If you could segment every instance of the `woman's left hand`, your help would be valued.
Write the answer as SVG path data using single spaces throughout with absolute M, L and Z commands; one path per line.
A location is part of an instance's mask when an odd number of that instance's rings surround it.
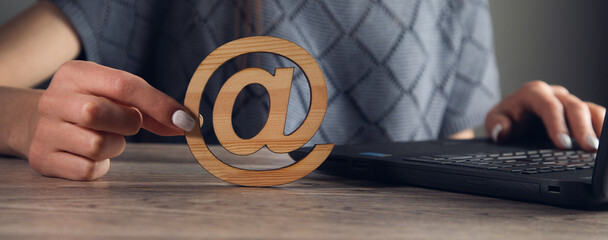
M 540 118 L 552 142 L 561 149 L 572 149 L 572 137 L 578 142 L 582 149 L 589 151 L 597 151 L 599 140 L 606 111 L 605 107 L 589 102 L 585 102 L 573 95 L 564 87 L 555 85 L 549 85 L 542 81 L 534 81 L 525 84 L 522 88 L 508 96 L 487 114 L 485 122 L 486 129 L 491 135 L 494 141 L 499 142 L 507 140 L 522 128 L 528 128 L 530 123 L 529 118 L 530 114 L 534 114 Z

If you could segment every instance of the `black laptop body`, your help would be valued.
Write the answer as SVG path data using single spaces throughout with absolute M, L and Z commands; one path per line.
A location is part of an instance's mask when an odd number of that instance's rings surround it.
M 601 206 L 608 201 L 608 180 L 607 173 L 608 138 L 607 115 L 600 139 L 600 145 L 597 153 L 591 153 L 578 150 L 560 150 L 536 144 L 502 145 L 496 144 L 487 139 L 461 140 L 448 140 L 417 142 L 397 142 L 336 146 L 329 157 L 317 170 L 324 173 L 343 176 L 379 180 L 438 189 L 557 205 L 580 207 Z M 306 155 L 306 149 L 292 153 L 292 157 L 299 158 Z

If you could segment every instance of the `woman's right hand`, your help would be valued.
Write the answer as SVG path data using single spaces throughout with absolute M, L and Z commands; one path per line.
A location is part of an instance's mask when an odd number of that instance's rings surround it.
M 109 169 L 110 159 L 121 154 L 125 147 L 124 136 L 136 134 L 142 127 L 156 134 L 165 136 L 180 135 L 186 130 L 191 130 L 195 125 L 194 119 L 188 115 L 186 109 L 172 98 L 151 86 L 141 78 L 126 72 L 102 66 L 91 62 L 77 61 L 69 61 L 61 66 L 55 74 L 48 89 L 41 96 L 38 103 L 38 111 L 30 128 L 35 129 L 29 140 L 24 143 L 29 145 L 24 155 L 28 158 L 31 167 L 45 176 L 65 178 L 75 180 L 94 180 L 104 175 Z M 180 128 L 173 124 L 175 120 L 180 124 Z
M 78 180 L 90 180 L 98 178 L 106 173 L 109 167 L 109 159 L 120 154 L 125 146 L 124 135 L 133 135 L 142 127 L 160 135 L 176 135 L 183 134 L 182 130 L 172 124 L 172 116 L 178 117 L 186 128 L 193 128 L 195 124 L 193 119 L 184 112 L 185 108 L 167 95 L 155 89 L 137 76 L 89 62 L 71 61 L 81 53 L 81 44 L 78 35 L 66 16 L 51 1 L 39 1 L 30 8 L 0 28 L 0 113 L 0 154 L 10 154 L 28 158 L 31 166 L 43 175 Z M 19 89 L 34 86 L 55 73 L 47 91 L 38 91 Z M 176 110 L 183 110 L 175 115 Z

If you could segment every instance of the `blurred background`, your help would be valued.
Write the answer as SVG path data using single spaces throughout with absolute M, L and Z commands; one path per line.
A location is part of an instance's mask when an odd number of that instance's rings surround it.
M 599 0 L 490 0 L 490 6 L 493 20 L 495 49 L 500 73 L 503 95 L 516 90 L 526 81 L 538 79 L 567 87 L 570 91 L 584 100 L 592 101 L 604 106 L 608 106 L 608 63 L 607 59 L 608 53 L 608 2 Z
M 518 89 L 524 82 L 537 79 L 565 86 L 574 94 L 585 100 L 591 101 L 608 106 L 608 83 L 605 79 L 608 74 L 607 58 L 608 52 L 608 2 L 601 0 L 489 0 L 493 20 L 495 48 L 500 73 L 502 90 L 505 95 Z M 35 2 L 34 0 L 1 0 L 0 5 L 0 25 Z

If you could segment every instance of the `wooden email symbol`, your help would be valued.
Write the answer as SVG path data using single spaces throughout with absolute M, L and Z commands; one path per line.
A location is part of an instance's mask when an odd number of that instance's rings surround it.
M 231 76 L 222 87 L 217 96 L 213 110 L 212 119 L 215 133 L 221 145 L 231 153 L 239 155 L 252 154 L 265 146 L 274 153 L 288 153 L 301 147 L 312 138 L 322 123 L 327 108 L 327 90 L 324 76 L 318 64 L 306 50 L 296 44 L 286 40 L 273 37 L 260 36 L 239 39 L 228 43 L 216 49 L 201 62 L 190 82 L 185 99 L 185 106 L 192 113 L 199 115 L 200 100 L 205 87 L 214 72 L 225 62 L 240 55 L 258 52 L 276 54 L 291 60 L 304 72 L 310 87 L 310 106 L 308 114 L 298 129 L 288 135 L 284 134 L 285 123 L 294 68 L 277 68 L 273 74 L 261 68 L 246 68 Z M 192 153 L 201 166 L 216 177 L 231 183 L 244 186 L 271 186 L 285 184 L 300 179 L 315 170 L 328 156 L 335 145 L 331 144 L 315 145 L 312 151 L 303 159 L 284 168 L 269 170 L 249 170 L 233 167 L 221 161 L 210 151 L 204 140 L 199 127 L 185 134 Z M 235 133 L 232 123 L 232 112 L 237 95 L 247 86 L 252 84 L 258 84 L 264 87 L 269 94 L 270 106 L 267 122 L 257 135 L 248 139 L 241 138 Z M 197 118 L 200 127 L 202 119 Z

